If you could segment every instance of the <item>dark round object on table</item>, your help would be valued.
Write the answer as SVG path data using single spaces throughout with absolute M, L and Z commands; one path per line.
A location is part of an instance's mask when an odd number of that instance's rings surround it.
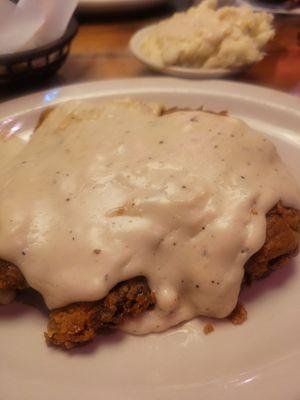
M 74 18 L 72 18 L 63 36 L 56 40 L 46 45 L 26 51 L 14 53 L 6 55 L 0 55 L 0 84 L 15 83 L 21 81 L 33 81 L 50 76 L 56 72 L 62 65 L 65 61 L 70 51 L 71 42 L 78 30 L 78 24 Z

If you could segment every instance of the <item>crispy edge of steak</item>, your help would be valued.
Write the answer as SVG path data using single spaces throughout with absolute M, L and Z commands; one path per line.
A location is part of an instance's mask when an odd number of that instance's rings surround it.
M 123 322 L 126 317 L 138 315 L 155 305 L 155 297 L 144 277 L 139 277 L 120 283 L 114 287 L 104 299 L 97 301 L 76 303 L 50 312 L 48 329 L 45 335 L 47 343 L 68 349 L 91 340 L 105 329 L 114 327 Z M 266 215 L 266 239 L 262 248 L 249 259 L 245 265 L 245 272 L 243 286 L 251 284 L 253 281 L 264 278 L 285 264 L 298 253 L 300 226 L 300 211 L 285 207 L 280 202 Z M 23 289 L 28 287 L 24 278 L 17 267 L 5 261 L 0 261 L 0 289 Z
M 138 277 L 119 284 L 103 299 L 95 302 L 78 303 L 50 312 L 50 318 L 48 326 L 48 330 L 45 334 L 46 340 L 48 344 L 60 346 L 69 349 L 77 345 L 91 340 L 95 335 L 108 328 L 112 328 L 124 321 L 126 317 L 133 317 L 147 310 L 156 303 L 154 294 L 150 289 L 144 277 Z
M 28 285 L 24 277 L 19 269 L 14 265 L 6 261 L 2 260 L 0 260 L 0 289 L 7 290 L 20 290 L 24 289 L 28 287 Z
M 266 220 L 266 237 L 265 242 L 261 249 L 257 252 L 246 262 L 245 267 L 244 283 L 250 285 L 253 281 L 267 277 L 269 274 L 278 269 L 285 264 L 298 253 L 300 226 L 300 211 L 290 208 L 284 207 L 280 202 L 267 213 Z

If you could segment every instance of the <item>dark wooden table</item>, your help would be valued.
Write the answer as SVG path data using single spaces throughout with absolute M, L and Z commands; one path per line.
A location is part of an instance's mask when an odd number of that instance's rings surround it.
M 134 58 L 128 48 L 128 43 L 131 36 L 140 28 L 159 19 L 167 16 L 172 10 L 166 7 L 158 9 L 147 10 L 139 14 L 113 15 L 91 15 L 79 16 L 80 27 L 78 34 L 73 43 L 71 53 L 66 63 L 55 77 L 35 85 L 0 88 L 0 102 L 11 98 L 53 86 L 96 80 L 156 75 Z M 275 22 L 277 33 L 274 39 L 267 49 L 267 54 L 263 61 L 254 66 L 246 72 L 234 78 L 236 80 L 270 87 L 300 96 L 300 16 L 277 16 Z

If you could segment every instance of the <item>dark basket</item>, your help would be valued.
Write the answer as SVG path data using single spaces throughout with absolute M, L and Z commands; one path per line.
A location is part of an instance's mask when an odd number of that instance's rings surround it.
M 47 45 L 27 51 L 6 55 L 0 55 L 0 84 L 13 83 L 19 81 L 29 80 L 31 81 L 46 77 L 55 73 L 62 65 L 65 61 L 69 53 L 71 42 L 78 30 L 78 24 L 74 18 L 72 18 L 63 36 L 57 40 Z

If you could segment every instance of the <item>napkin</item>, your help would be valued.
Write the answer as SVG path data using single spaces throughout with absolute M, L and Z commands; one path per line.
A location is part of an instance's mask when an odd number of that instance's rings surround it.
M 28 50 L 45 45 L 61 37 L 65 31 L 69 21 L 77 5 L 78 0 L 0 0 L 0 54 L 10 54 L 21 51 Z

